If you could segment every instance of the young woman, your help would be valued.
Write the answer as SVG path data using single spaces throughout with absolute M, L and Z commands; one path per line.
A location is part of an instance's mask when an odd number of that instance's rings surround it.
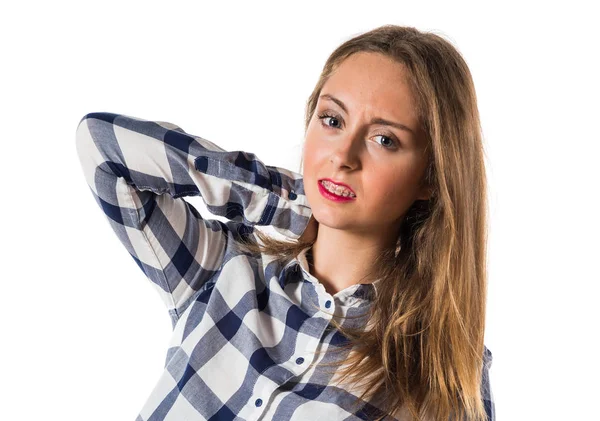
M 307 103 L 305 140 L 301 173 L 265 164 L 251 152 L 228 151 L 171 123 L 103 112 L 84 115 L 77 128 L 77 149 L 86 180 L 115 233 L 163 299 L 173 322 L 173 334 L 163 373 L 137 420 L 433 420 L 494 420 L 494 406 L 488 378 L 492 355 L 484 345 L 486 294 L 486 183 L 481 133 L 473 81 L 465 61 L 451 44 L 439 36 L 408 27 L 385 25 L 346 41 L 331 54 Z M 204 218 L 183 197 L 200 195 L 212 213 L 225 217 L 227 222 Z M 282 239 L 260 232 L 259 226 L 270 226 Z

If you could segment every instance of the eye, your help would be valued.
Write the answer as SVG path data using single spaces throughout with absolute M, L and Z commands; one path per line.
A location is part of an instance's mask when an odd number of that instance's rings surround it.
M 318 117 L 321 121 L 322 125 L 328 128 L 341 128 L 339 127 L 333 127 L 326 123 L 327 122 L 322 122 L 326 119 L 333 119 L 329 121 L 341 121 L 341 117 L 337 115 L 327 114 L 329 113 L 325 112 L 322 114 L 318 115 Z
M 321 121 L 322 126 L 328 129 L 341 129 L 341 122 L 344 120 L 338 114 L 332 113 L 331 114 L 327 111 L 317 116 Z M 399 142 L 392 136 L 385 134 L 380 133 L 375 135 L 375 137 L 381 137 L 384 139 L 381 143 L 377 143 L 381 148 L 390 150 L 399 149 Z M 338 122 L 339 126 L 335 127 L 328 124 L 327 125 L 327 121 L 331 122 L 332 121 Z
M 398 146 L 398 142 L 392 137 L 388 136 L 384 134 L 377 134 L 376 137 L 380 137 L 384 140 L 379 145 L 384 148 L 389 149 L 396 149 Z M 382 143 L 385 141 L 385 144 Z

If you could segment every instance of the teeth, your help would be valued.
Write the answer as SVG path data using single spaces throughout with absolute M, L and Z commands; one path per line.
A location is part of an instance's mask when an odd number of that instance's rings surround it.
M 322 181 L 322 185 L 329 191 L 337 195 L 344 197 L 355 197 L 355 194 L 351 192 L 347 189 L 343 187 L 334 185 L 333 183 L 326 181 Z

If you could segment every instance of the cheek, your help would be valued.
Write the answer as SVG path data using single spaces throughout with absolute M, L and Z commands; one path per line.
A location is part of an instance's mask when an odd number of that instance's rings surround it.
M 305 178 L 309 177 L 312 173 L 313 162 L 313 158 L 312 153 L 308 145 L 306 145 L 304 150 L 303 157 L 303 177 Z
M 315 166 L 319 159 L 319 154 L 323 153 L 317 146 L 315 142 L 312 138 L 306 137 L 305 142 L 303 160 L 304 164 L 305 176 L 310 177 L 315 170 Z
M 373 208 L 380 209 L 384 208 L 389 205 L 392 206 L 396 200 L 396 195 L 394 190 L 390 190 L 389 186 L 376 182 L 378 183 L 370 183 L 363 185 L 363 189 L 365 198 L 367 199 L 365 203 L 368 206 Z
M 312 186 L 315 182 L 318 175 L 317 174 L 315 163 L 313 150 L 311 149 L 310 145 L 306 144 L 305 145 L 303 157 L 303 171 L 302 175 L 304 181 L 305 191 L 311 190 Z
M 395 208 L 401 205 L 406 201 L 405 197 L 411 194 L 407 190 L 407 180 L 403 179 L 400 170 L 381 172 L 381 168 L 378 172 L 365 179 L 362 186 L 368 199 L 367 204 L 374 207 L 381 208 Z

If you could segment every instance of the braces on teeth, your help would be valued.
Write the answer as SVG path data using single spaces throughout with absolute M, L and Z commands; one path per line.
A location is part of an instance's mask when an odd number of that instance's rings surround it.
M 322 181 L 321 184 L 330 192 L 343 197 L 356 197 L 354 193 L 351 192 L 345 188 L 340 186 L 336 186 L 332 183 L 327 181 Z

